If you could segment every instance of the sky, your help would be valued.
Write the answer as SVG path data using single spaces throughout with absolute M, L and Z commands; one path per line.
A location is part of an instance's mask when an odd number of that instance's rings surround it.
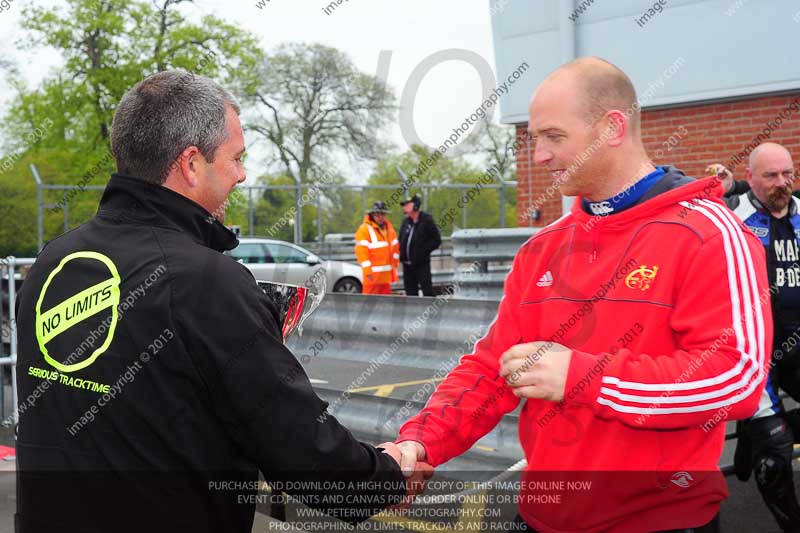
M 211 13 L 256 35 L 267 52 L 284 42 L 317 42 L 337 48 L 349 55 L 359 69 L 373 75 L 377 72 L 381 51 L 391 51 L 387 80 L 400 102 L 401 95 L 415 68 L 432 54 L 452 49 L 468 50 L 484 59 L 493 72 L 495 63 L 492 39 L 489 0 L 405 0 L 401 2 L 385 0 L 345 0 L 327 13 L 323 10 L 332 0 L 196 0 L 194 6 L 186 6 L 184 11 L 198 17 Z M 481 79 L 475 67 L 462 60 L 444 60 L 430 69 L 419 85 L 413 107 L 414 124 L 421 140 L 432 146 L 437 146 L 482 103 Z M 61 63 L 53 50 L 32 53 L 20 53 L 13 44 L 25 35 L 19 26 L 22 3 L 34 2 L 38 5 L 60 5 L 58 0 L 12 0 L 9 7 L 0 13 L 0 57 L 13 57 L 21 66 L 29 83 L 34 86 Z M 409 146 L 399 129 L 400 117 L 409 117 L 413 110 L 402 107 L 388 132 L 398 151 L 403 151 Z M 370 166 L 360 165 L 344 171 L 352 183 L 364 182 Z M 7 105 L 11 97 L 7 85 L 0 87 L 0 106 Z M 248 161 L 248 173 L 259 172 L 260 158 L 252 156 Z

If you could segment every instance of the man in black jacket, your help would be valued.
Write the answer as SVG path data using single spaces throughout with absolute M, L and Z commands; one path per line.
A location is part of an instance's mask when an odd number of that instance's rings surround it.
M 406 495 L 396 447 L 375 448 L 357 441 L 333 416 L 324 416 L 327 405 L 315 394 L 303 369 L 283 343 L 278 312 L 246 268 L 221 252 L 235 247 L 238 239 L 223 224 L 226 200 L 235 185 L 245 180 L 242 160 L 244 141 L 236 104 L 226 91 L 208 79 L 178 70 L 158 73 L 135 85 L 117 106 L 112 129 L 112 148 L 118 171 L 108 183 L 95 218 L 49 243 L 32 267 L 18 299 L 19 353 L 17 376 L 21 398 L 34 394 L 37 403 L 21 413 L 18 429 L 18 486 L 17 531 L 125 532 L 134 531 L 251 532 L 261 472 L 274 489 L 297 495 L 305 502 L 350 522 L 360 521 Z
M 431 253 L 441 245 L 441 238 L 439 230 L 432 216 L 420 210 L 421 202 L 419 196 L 415 195 L 401 202 L 402 207 L 406 217 L 403 221 L 400 232 L 400 259 L 403 265 L 403 278 L 406 295 L 417 296 L 421 287 L 423 296 L 433 296 L 430 257 Z

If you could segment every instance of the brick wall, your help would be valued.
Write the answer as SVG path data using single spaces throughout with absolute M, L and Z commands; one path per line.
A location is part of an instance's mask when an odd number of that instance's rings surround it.
M 721 162 L 733 168 L 735 179 L 743 179 L 751 143 L 772 122 L 775 126 L 778 115 L 793 102 L 800 100 L 800 93 L 781 96 L 768 96 L 737 101 L 642 111 L 643 139 L 648 152 L 656 164 L 673 164 L 690 176 L 701 177 L 706 166 L 713 162 Z M 534 164 L 532 146 L 523 142 L 517 153 L 518 207 L 518 225 L 523 226 L 545 226 L 561 216 L 561 195 L 556 191 L 547 193 L 552 180 L 543 168 Z M 796 165 L 800 164 L 800 113 L 788 109 L 789 116 L 770 132 L 768 140 L 786 146 L 792 154 Z M 532 204 L 541 211 L 541 220 L 534 222 L 529 219 L 528 212 Z M 517 139 L 524 141 L 527 124 L 517 126 Z

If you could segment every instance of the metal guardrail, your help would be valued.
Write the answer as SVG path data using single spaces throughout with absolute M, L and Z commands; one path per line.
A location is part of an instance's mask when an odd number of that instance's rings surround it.
M 328 293 L 318 308 L 304 324 L 302 335 L 291 337 L 286 345 L 295 353 L 309 353 L 313 344 L 327 331 L 334 335 L 322 355 L 327 358 L 441 371 L 451 369 L 485 332 L 496 315 L 498 302 L 466 300 L 447 295 L 434 298 Z M 355 393 L 349 394 L 346 401 L 342 401 L 343 392 L 322 387 L 314 387 L 320 397 L 334 406 L 333 415 L 349 429 L 377 442 L 394 439 L 405 419 L 415 414 L 424 406 L 425 402 Z M 486 471 L 486 464 L 496 465 L 517 462 L 523 455 L 517 434 L 518 415 L 513 413 L 508 415 L 469 452 L 469 459 L 458 464 L 463 469 L 466 462 Z M 403 409 L 410 415 L 397 416 Z
M 443 246 L 431 255 L 432 278 L 434 286 L 439 288 L 456 285 L 460 288 L 458 296 L 462 298 L 500 301 L 502 294 L 503 284 L 510 268 L 510 264 L 522 244 L 541 228 L 513 228 L 511 229 L 471 229 L 455 231 L 451 237 L 443 239 Z M 311 251 L 328 259 L 355 262 L 354 241 L 343 234 L 331 235 L 331 240 L 321 243 L 305 244 Z M 402 288 L 402 283 L 397 283 L 396 289 Z M 402 277 L 402 267 L 398 271 Z
M 464 229 L 455 231 L 452 236 L 453 248 L 453 258 L 460 263 L 467 263 L 477 261 L 487 262 L 492 261 L 511 261 L 522 244 L 542 228 L 526 228 L 496 229 Z
M 7 301 L 7 325 L 9 329 L 9 342 L 10 350 L 8 355 L 3 354 L 0 358 L 0 366 L 11 366 L 12 413 L 12 420 L 16 424 L 18 420 L 18 398 L 16 372 L 17 352 L 16 317 L 15 301 L 17 289 L 16 276 L 18 267 L 32 265 L 36 259 L 30 258 L 17 258 L 9 255 L 0 266 L 0 276 L 9 281 L 7 285 L 8 297 L 2 299 L 4 303 L 0 307 Z M 0 378 L 0 396 L 4 396 L 4 383 Z M 5 406 L 0 407 L 0 414 L 5 421 Z
M 389 352 L 383 363 L 399 366 L 436 370 L 449 361 L 456 361 L 465 348 L 465 340 L 472 336 L 477 340 L 484 334 L 496 314 L 498 301 L 461 300 L 450 296 L 428 297 L 379 296 L 343 293 L 328 293 L 317 310 L 304 322 L 302 335 L 289 338 L 288 346 L 296 353 L 307 353 L 314 342 L 327 331 L 334 333 L 334 338 L 325 350 L 326 357 L 365 362 L 370 362 Z
M 345 427 L 358 434 L 368 435 L 377 442 L 392 441 L 397 437 L 400 427 L 407 417 L 399 417 L 395 415 L 405 408 L 411 413 L 408 417 L 419 412 L 426 403 L 407 400 L 354 393 L 349 396 L 349 400 L 341 404 L 333 414 Z M 473 447 L 469 453 L 475 460 L 495 463 L 501 461 L 511 463 L 518 461 L 523 454 L 518 435 L 518 414 L 509 414 L 489 433 L 477 442 L 480 447 Z M 317 394 L 332 405 L 341 397 L 342 391 L 314 387 Z M 479 469 L 486 470 L 485 462 Z
M 538 232 L 542 228 L 514 228 L 510 229 L 467 229 L 455 231 L 452 236 L 453 250 L 453 259 L 460 266 L 477 263 L 480 267 L 464 275 L 459 286 L 458 296 L 464 298 L 501 300 L 503 292 L 503 284 L 510 268 L 510 264 L 519 249 L 530 237 Z M 501 263 L 492 268 L 489 263 Z
M 504 284 L 510 270 L 510 265 L 495 268 L 489 267 L 489 272 L 473 271 L 465 271 L 460 273 L 461 281 L 457 295 L 461 298 L 466 299 L 499 301 L 502 297 Z
M 345 239 L 343 234 L 338 239 L 319 243 L 306 243 L 302 245 L 317 255 L 329 260 L 341 261 L 358 264 L 354 251 L 355 243 L 352 235 Z M 443 238 L 442 246 L 431 254 L 431 266 L 434 286 L 446 286 L 452 284 L 455 263 L 452 257 L 452 244 L 450 238 Z M 402 264 L 398 269 L 398 274 L 402 281 L 403 269 Z M 402 289 L 402 282 L 397 285 L 397 288 Z
M 357 263 L 354 250 L 355 246 L 355 241 L 352 234 L 346 239 L 340 239 L 333 241 L 325 241 L 321 243 L 313 243 L 307 242 L 302 245 L 303 246 L 316 254 L 330 260 L 336 260 Z M 431 254 L 432 263 L 437 260 L 452 259 L 453 249 L 451 238 L 447 237 L 442 239 L 442 246 Z

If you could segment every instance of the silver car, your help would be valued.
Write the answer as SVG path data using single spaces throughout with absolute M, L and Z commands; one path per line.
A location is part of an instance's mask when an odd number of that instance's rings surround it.
M 362 289 L 362 270 L 358 265 L 337 261 L 325 260 L 298 245 L 278 240 L 261 238 L 239 238 L 239 245 L 226 253 L 245 265 L 258 281 L 269 281 L 302 286 L 319 271 L 324 271 L 328 291 L 361 293 Z

